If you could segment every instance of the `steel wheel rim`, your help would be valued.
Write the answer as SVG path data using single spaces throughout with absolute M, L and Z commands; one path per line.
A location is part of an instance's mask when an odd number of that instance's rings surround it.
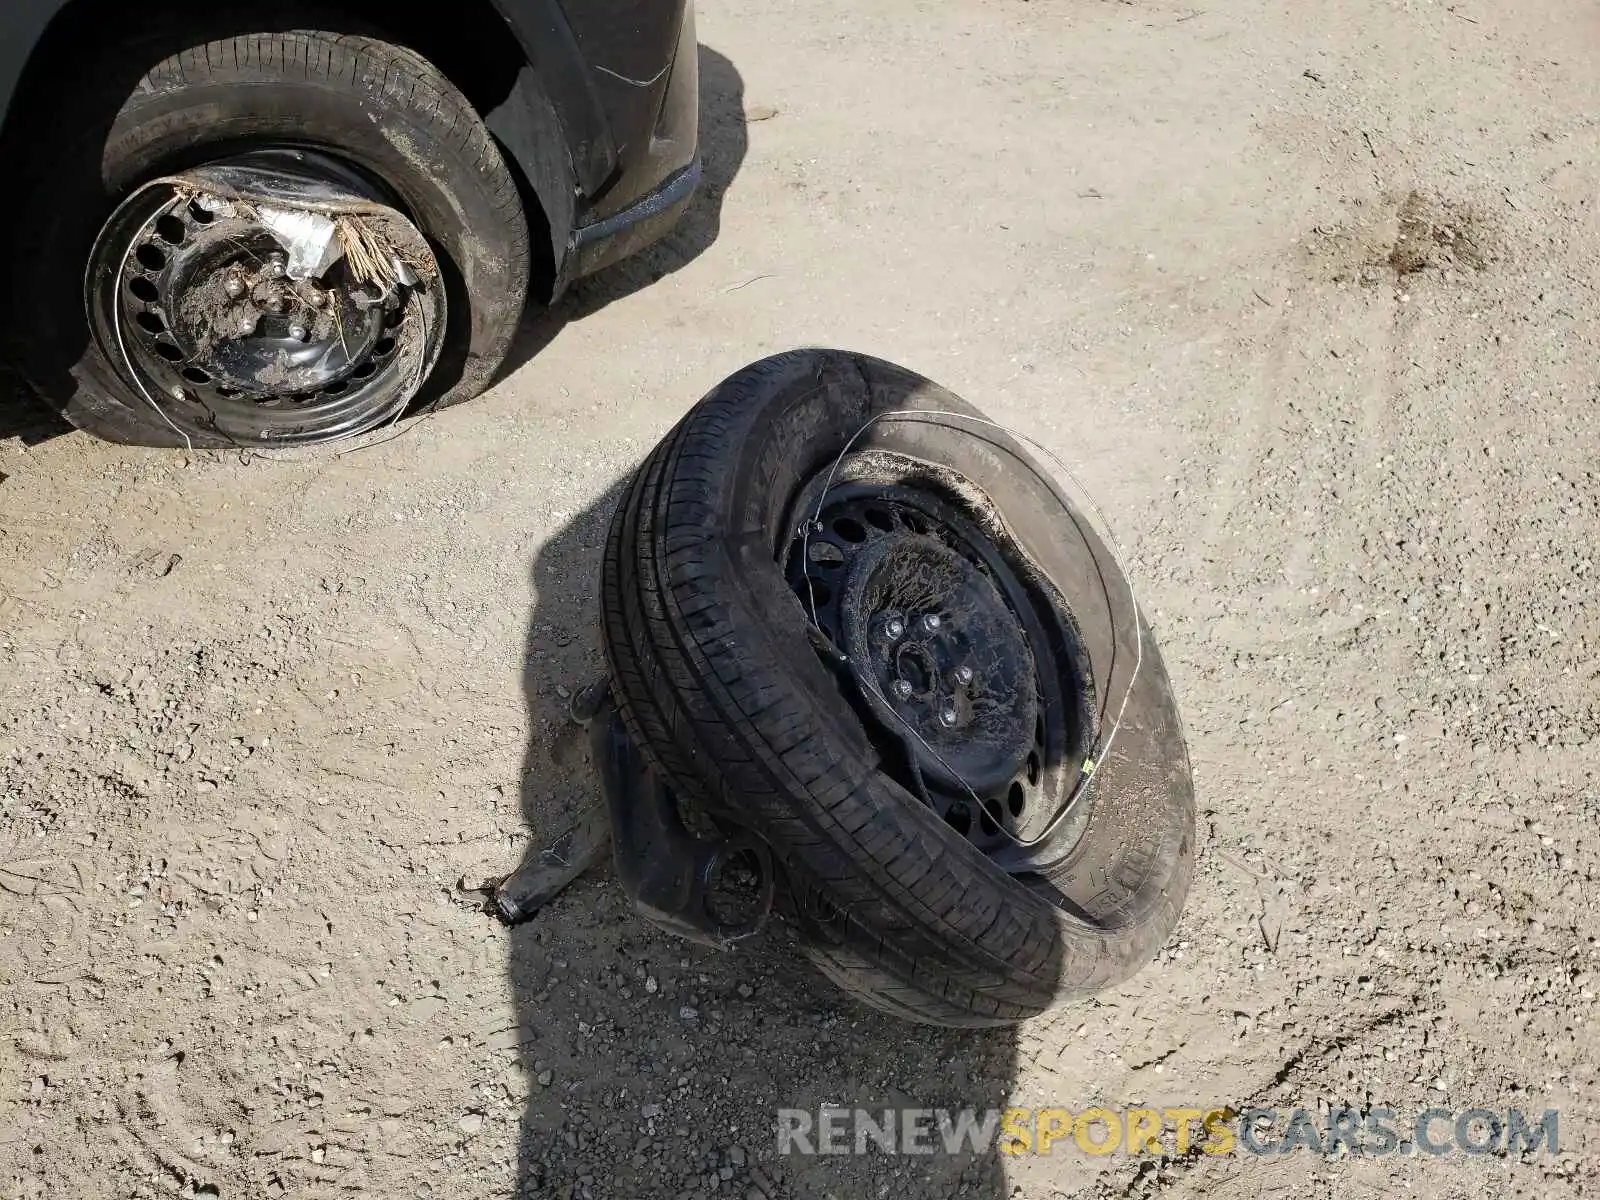
M 399 416 L 415 395 L 440 352 L 446 315 L 442 283 L 379 295 L 377 288 L 354 278 L 344 257 L 313 280 L 287 278 L 284 246 L 267 226 L 249 217 L 250 205 L 234 203 L 203 186 L 217 171 L 284 180 L 289 208 L 300 190 L 331 189 L 393 214 L 424 247 L 426 243 L 384 188 L 347 163 L 318 151 L 273 147 L 222 160 L 141 188 L 121 203 L 98 235 L 84 280 L 91 330 L 127 388 L 180 426 L 214 432 L 243 445 L 303 445 L 358 434 Z M 216 303 L 204 311 L 194 302 L 209 290 Z M 245 309 L 253 310 L 254 320 L 238 319 Z
M 1090 802 L 1078 792 L 1095 734 L 1094 682 L 1086 649 L 1066 602 L 1015 542 L 946 490 L 921 479 L 896 485 L 843 481 L 825 491 L 815 480 L 798 508 L 816 521 L 781 552 L 787 583 L 830 647 L 841 693 L 881 753 L 883 772 L 929 806 L 956 833 L 1013 875 L 1031 873 L 1069 853 L 1087 826 Z M 894 585 L 908 577 L 892 565 L 897 557 L 914 572 L 920 558 L 924 576 L 962 585 L 965 601 L 952 604 Z M 916 671 L 896 673 L 904 658 L 894 645 L 910 646 L 914 662 L 935 664 L 938 684 L 922 688 Z M 986 763 L 972 741 L 987 741 L 993 749 Z M 986 726 L 981 718 L 985 702 L 1000 706 Z M 1003 667 L 1008 653 L 1020 660 L 1010 672 Z M 1006 689 L 1031 689 L 1031 695 L 1007 696 Z M 918 719 L 919 704 L 932 719 Z

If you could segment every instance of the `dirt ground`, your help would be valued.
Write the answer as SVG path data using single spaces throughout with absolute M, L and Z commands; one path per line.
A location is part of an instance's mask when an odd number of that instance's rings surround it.
M 530 321 L 514 370 L 487 396 L 350 455 L 292 462 L 122 449 L 13 417 L 0 457 L 0 1196 L 793 1197 L 1570 1197 L 1600 1195 L 1600 912 L 1597 296 L 1600 26 L 1580 0 L 1351 0 L 1333 5 L 1083 0 L 702 1 L 707 186 L 672 240 Z M 732 956 L 679 944 L 632 916 L 606 867 L 583 880 L 532 924 L 508 932 L 458 889 L 510 869 L 593 786 L 560 721 L 569 693 L 595 676 L 597 551 L 618 482 L 689 403 L 748 359 L 801 343 L 860 348 L 920 369 L 1066 455 L 1116 523 L 1184 707 L 1202 816 L 1198 876 L 1182 925 L 1158 961 L 1098 1002 L 992 1035 L 902 1027 L 854 1006 L 797 960 L 779 932 Z M 1560 1153 L 1526 1156 L 1216 1156 L 777 1157 L 776 1108 L 1005 1104 L 1560 1109 Z

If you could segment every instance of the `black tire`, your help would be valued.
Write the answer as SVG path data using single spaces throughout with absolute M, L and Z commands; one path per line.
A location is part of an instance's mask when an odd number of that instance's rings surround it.
M 975 415 L 960 399 L 900 367 L 836 350 L 780 354 L 737 372 L 696 405 L 639 469 L 612 522 L 603 570 L 603 635 L 618 709 L 646 760 L 680 796 L 690 797 L 725 825 L 742 825 L 767 841 L 780 867 L 789 915 L 821 971 L 872 1006 L 907 1019 L 954 1026 L 1005 1025 L 1118 982 L 1148 960 L 1174 928 L 1193 875 L 1194 801 L 1179 719 L 1162 661 L 1148 635 L 1115 743 L 1088 785 L 1084 830 L 1069 850 L 1036 871 L 1009 874 L 878 767 L 879 755 L 808 638 L 808 619 L 779 565 L 798 523 L 797 498 L 841 454 L 865 421 L 889 410 L 932 409 Z M 1016 470 L 1025 455 L 1008 437 L 988 430 L 973 438 L 939 425 L 885 421 L 862 435 L 853 450 L 901 455 L 951 472 L 986 495 L 1051 578 L 1088 571 L 1121 583 L 1111 554 L 1081 523 L 1062 519 L 1061 499 L 1041 475 Z M 1098 685 L 1109 696 L 1130 677 L 1131 604 L 1123 627 L 1083 625 L 1090 650 L 1120 663 Z
M 83 81 L 59 96 L 61 110 L 20 151 L 32 160 L 22 165 L 14 287 L 6 318 L 11 354 L 38 391 L 73 423 L 107 439 L 144 444 L 218 446 L 240 444 L 176 404 L 164 405 L 164 415 L 125 384 L 84 320 L 83 274 L 96 234 L 118 203 L 145 181 L 267 143 L 321 150 L 351 163 L 385 184 L 432 245 L 444 276 L 449 315 L 442 353 L 411 406 L 453 404 L 485 389 L 506 354 L 522 312 L 529 274 L 529 228 L 515 182 L 485 126 L 457 88 L 420 55 L 370 37 L 314 31 L 253 33 L 202 40 L 238 18 L 223 14 L 203 33 L 190 21 L 176 32 L 142 29 L 103 63 L 84 64 Z

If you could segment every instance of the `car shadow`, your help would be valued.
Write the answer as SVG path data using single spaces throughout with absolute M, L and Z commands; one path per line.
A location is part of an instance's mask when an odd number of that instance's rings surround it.
M 699 46 L 700 111 L 699 116 L 699 142 L 703 172 L 693 200 L 668 235 L 650 247 L 573 284 L 557 302 L 545 308 L 531 305 L 497 377 L 503 379 L 541 352 L 570 323 L 592 315 L 687 265 L 712 245 L 720 233 L 723 197 L 743 164 L 748 148 L 743 79 L 731 61 L 704 44 Z
M 730 1196 L 745 1200 L 787 1197 L 1002 1197 L 1007 1190 L 996 1154 L 778 1154 L 778 1109 L 817 1111 L 821 1105 L 867 1108 L 1003 1108 L 1015 1074 L 1015 1031 L 942 1030 L 908 1024 L 861 1007 L 808 966 L 779 920 L 731 952 L 717 952 L 663 933 L 635 913 L 616 880 L 610 854 L 525 923 L 510 928 L 509 975 L 525 1094 L 517 1195 L 585 1200 Z M 523 673 L 529 733 L 519 788 L 533 853 L 559 836 L 583 805 L 599 803 L 598 781 L 587 759 L 585 733 L 568 719 L 569 696 L 603 674 L 597 615 L 601 553 L 620 485 L 551 535 L 531 566 L 532 597 Z

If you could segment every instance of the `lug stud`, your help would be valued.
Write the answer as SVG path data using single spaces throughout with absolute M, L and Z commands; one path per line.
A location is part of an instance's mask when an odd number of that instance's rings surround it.
M 900 618 L 896 617 L 888 620 L 885 627 L 885 631 L 890 639 L 897 640 L 905 634 L 905 624 Z
M 903 700 L 911 697 L 913 690 L 912 684 L 908 681 L 904 679 L 897 679 L 892 686 L 892 690 L 897 697 Z
M 936 632 L 941 627 L 941 619 L 935 614 L 930 613 L 924 616 L 922 622 L 924 629 L 930 633 Z
M 954 726 L 958 719 L 958 714 L 954 708 L 948 707 L 941 710 L 938 718 L 941 724 L 947 728 Z
M 965 685 L 969 684 L 973 681 L 974 673 L 970 666 L 963 665 L 957 668 L 955 672 L 955 677 L 958 683 Z

